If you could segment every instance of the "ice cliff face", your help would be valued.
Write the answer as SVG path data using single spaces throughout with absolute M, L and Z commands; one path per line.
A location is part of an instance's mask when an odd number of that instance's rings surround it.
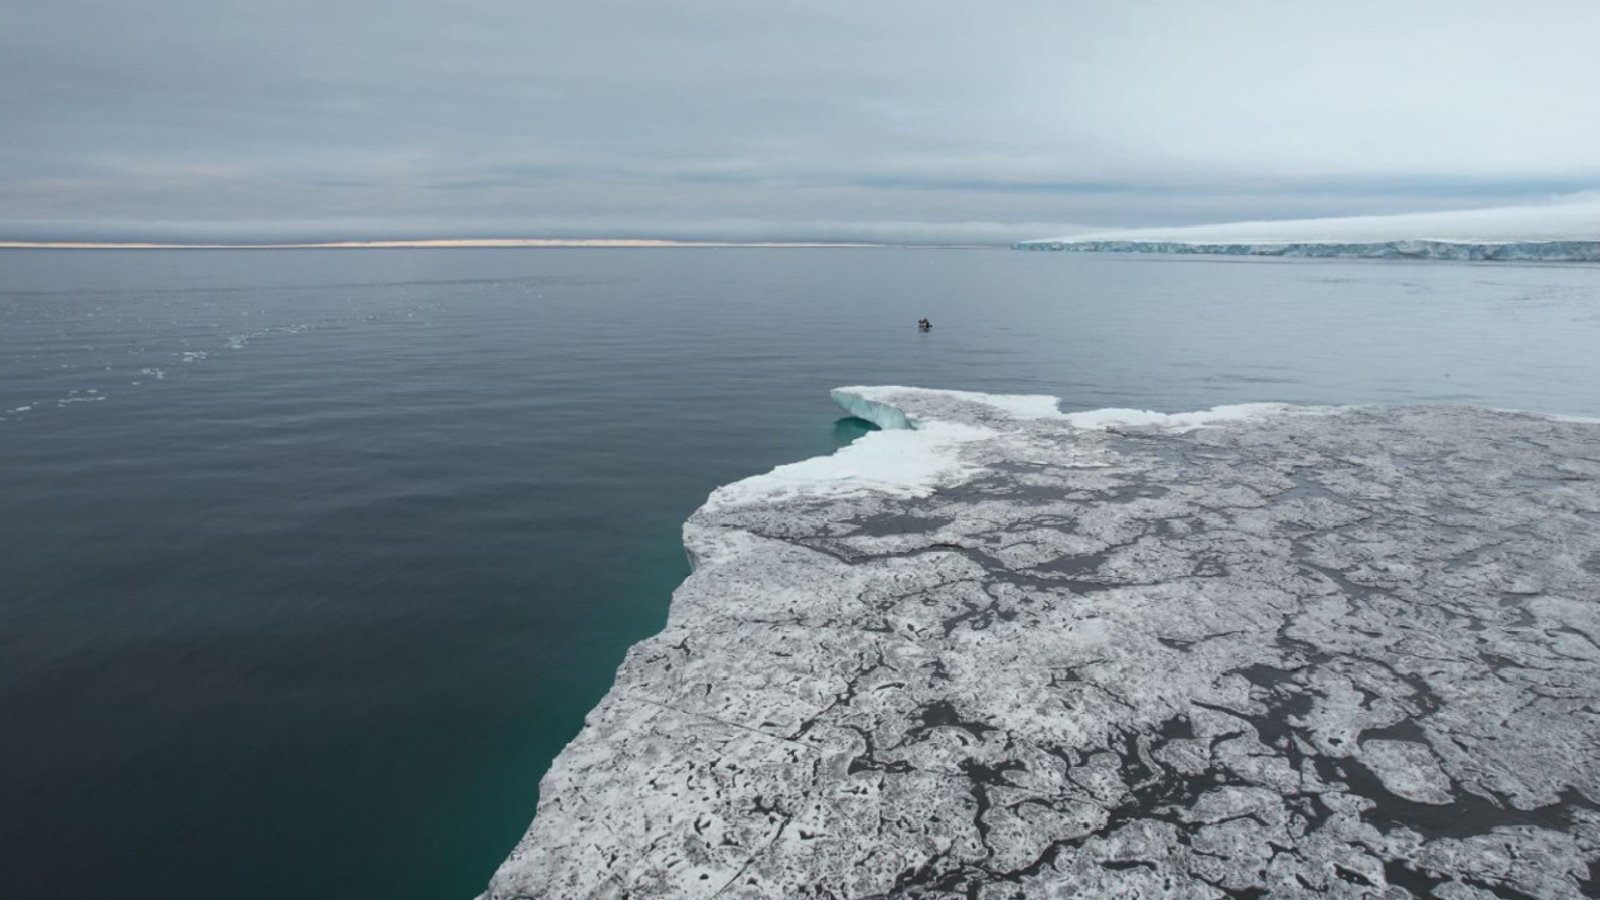
M 532 827 L 491 882 L 488 898 L 1305 897 L 1573 898 L 1600 894 L 1600 425 L 1463 408 L 1307 409 L 1255 406 L 1174 417 L 1120 410 L 1062 416 L 1049 400 L 885 388 L 838 391 L 844 408 L 889 426 L 838 453 L 720 489 L 684 526 L 698 568 L 676 593 L 666 630 L 631 649 L 610 691 L 546 776 Z
M 1238 242 L 1196 243 L 1169 241 L 1091 240 L 1040 240 L 1014 243 L 1012 249 L 1093 252 L 1135 252 L 1212 255 L 1347 258 L 1397 258 L 1496 261 L 1600 261 L 1600 241 L 1474 242 L 1407 240 L 1364 242 L 1307 241 L 1303 242 Z

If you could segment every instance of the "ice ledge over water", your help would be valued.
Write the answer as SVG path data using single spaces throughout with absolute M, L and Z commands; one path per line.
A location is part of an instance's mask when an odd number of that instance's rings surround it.
M 978 471 L 963 455 L 965 445 L 991 440 L 1022 423 L 1047 419 L 1056 428 L 1102 429 L 1115 426 L 1140 426 L 1182 431 L 1211 424 L 1291 411 L 1312 415 L 1319 410 L 1275 404 L 1243 404 L 1190 413 L 1170 414 L 1128 409 L 1106 409 L 1068 414 L 1060 412 L 1057 398 L 1040 395 L 1001 395 L 892 386 L 835 388 L 830 395 L 841 409 L 886 430 L 827 456 L 805 460 L 717 489 L 708 501 L 707 509 L 757 502 L 777 503 L 796 498 L 819 499 L 872 491 L 908 498 L 926 496 L 942 483 L 960 481 Z
M 631 649 L 612 688 L 546 775 L 534 824 L 493 879 L 487 897 L 510 898 L 919 897 L 1575 897 L 1600 895 L 1600 556 L 1600 425 L 1458 408 L 1314 409 L 1261 405 L 1174 416 L 1136 411 L 1061 414 L 1051 399 L 893 388 L 844 388 L 834 394 L 841 407 L 886 426 L 842 451 L 719 489 L 683 529 L 698 568 L 675 594 L 666 629 Z

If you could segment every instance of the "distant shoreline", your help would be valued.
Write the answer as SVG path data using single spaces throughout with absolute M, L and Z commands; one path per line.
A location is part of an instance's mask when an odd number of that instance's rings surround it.
M 1030 251 L 1136 253 L 1268 257 L 1498 261 L 1589 262 L 1600 261 L 1600 239 L 1468 241 L 1441 239 L 1400 239 L 1373 241 L 1306 240 L 1300 241 L 1180 241 L 1078 238 L 1074 239 L 1022 241 L 1013 244 L 1012 249 Z
M 1004 245 L 917 245 L 861 242 L 812 242 L 790 241 L 740 242 L 724 241 L 682 241 L 659 239 L 427 239 L 423 240 L 397 240 L 255 243 L 76 242 L 70 241 L 0 241 L 0 249 L 58 249 L 67 250 L 104 249 L 198 250 L 349 249 L 525 248 L 818 248 L 863 249 L 897 247 L 923 247 L 943 249 L 984 249 L 997 248 Z

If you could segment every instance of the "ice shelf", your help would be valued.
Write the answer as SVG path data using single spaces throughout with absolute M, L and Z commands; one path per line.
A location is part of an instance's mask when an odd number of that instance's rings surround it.
M 1483 242 L 1438 240 L 1342 241 L 1195 242 L 1148 240 L 1067 240 L 1024 241 L 1013 243 L 1013 249 L 1027 250 L 1096 252 L 1132 252 L 1201 255 L 1301 257 L 1324 258 L 1395 258 L 1484 261 L 1555 261 L 1578 262 L 1600 261 L 1600 241 L 1586 240 Z
M 675 593 L 666 629 L 630 650 L 613 686 L 545 777 L 533 826 L 490 882 L 487 898 L 1302 897 L 1574 898 L 1600 895 L 1600 424 L 1476 409 L 1239 407 L 1177 417 L 1131 410 L 1064 415 L 1048 400 L 891 388 L 836 391 L 842 407 L 888 426 L 835 455 L 720 489 L 683 529 L 697 569 Z

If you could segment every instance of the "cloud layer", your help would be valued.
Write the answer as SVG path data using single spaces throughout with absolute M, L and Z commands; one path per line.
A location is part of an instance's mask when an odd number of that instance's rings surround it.
M 1122 226 L 1410 211 L 1527 202 L 1600 185 L 1600 54 L 1591 53 L 1600 7 L 1589 2 L 1284 4 L 1238 0 L 1138 3 L 775 2 L 604 0 L 576 5 L 495 0 L 425 3 L 198 0 L 58 0 L 0 6 L 0 237 L 278 238 L 558 235 L 1006 241 L 1084 224 Z

